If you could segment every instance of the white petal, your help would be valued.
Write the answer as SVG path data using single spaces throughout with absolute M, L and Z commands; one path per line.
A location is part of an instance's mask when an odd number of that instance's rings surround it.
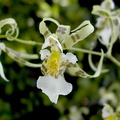
M 107 9 L 107 7 L 110 3 L 110 7 L 109 5 L 110 9 L 114 9 L 115 8 L 115 4 L 114 4 L 113 0 L 104 0 L 101 4 L 102 7 L 106 9 Z
M 105 44 L 108 44 L 110 40 L 111 34 L 111 28 L 107 27 L 106 27 L 101 31 L 102 32 L 98 35 L 101 36 L 102 39 Z
M 51 45 L 49 38 L 49 37 L 44 41 L 46 42 L 42 45 L 42 49 L 43 49 Z
M 62 52 L 63 52 L 63 51 L 62 47 L 60 43 L 56 38 L 55 40 L 57 43 L 58 48 L 59 47 Z
M 4 43 L 0 43 L 0 49 L 3 49 L 1 50 L 5 49 L 5 44 Z
M 47 59 L 50 55 L 50 51 L 46 49 L 42 50 L 40 50 L 41 58 L 41 60 Z
M 53 77 L 48 74 L 49 75 L 44 76 L 40 76 L 37 81 L 37 87 L 42 90 L 42 92 L 46 94 L 53 103 L 57 103 L 57 102 L 59 95 L 65 95 L 69 94 L 72 90 L 72 85 L 69 83 L 65 81 L 64 77 L 59 75 L 58 78 L 59 79 L 57 79 Z
M 59 41 L 58 41 L 59 40 L 54 37 L 54 34 L 53 34 L 51 35 L 46 39 L 44 45 L 43 43 L 42 49 L 43 49 L 49 46 L 52 46 L 52 42 L 51 44 L 50 39 L 54 40 L 55 42 L 56 43 L 57 42 L 57 44 L 54 45 L 57 47 L 59 47 L 59 48 L 63 53 L 63 51 L 62 47 Z
M 97 22 L 95 26 L 98 28 L 102 28 L 101 27 L 103 24 L 105 20 L 104 18 L 98 17 L 97 20 Z
M 113 114 L 113 109 L 107 104 L 105 104 L 104 108 L 102 110 L 102 117 L 105 118 L 106 118 Z
M 4 74 L 2 63 L 0 61 L 0 76 L 6 81 L 8 81 Z
M 71 53 L 67 53 L 66 55 L 66 59 L 70 61 L 69 62 L 73 63 L 74 64 L 78 61 L 77 57 L 73 54 Z

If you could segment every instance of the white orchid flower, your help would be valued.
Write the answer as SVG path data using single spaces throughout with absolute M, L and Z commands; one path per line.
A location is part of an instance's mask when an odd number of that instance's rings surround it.
M 5 81 L 9 81 L 8 80 L 5 76 L 3 68 L 1 61 L 0 62 L 0 75 Z M 1 54 L 1 48 L 5 48 L 5 47 L 4 43 L 0 43 L 0 56 Z
M 59 95 L 66 95 L 70 93 L 72 89 L 72 85 L 69 83 L 65 81 L 64 74 L 65 71 L 71 75 L 75 76 L 79 76 L 85 78 L 90 78 L 97 77 L 100 75 L 102 67 L 103 58 L 104 54 L 102 50 L 102 55 L 98 65 L 98 67 L 94 75 L 90 75 L 88 74 L 83 70 L 80 67 L 76 62 L 78 61 L 76 57 L 76 56 L 71 53 L 64 54 L 63 51 L 63 49 L 68 49 L 72 47 L 75 44 L 82 40 L 83 40 L 94 31 L 94 28 L 88 20 L 85 21 L 81 24 L 75 29 L 71 31 L 72 33 L 70 34 L 70 26 L 66 25 L 61 25 L 55 20 L 51 18 L 46 18 L 41 21 L 39 27 L 40 33 L 44 36 L 45 40 L 45 41 L 43 44 L 42 49 L 40 52 L 41 56 L 41 60 L 44 60 L 41 67 L 41 72 L 42 72 L 44 76 L 40 76 L 37 81 L 37 87 L 43 91 L 50 99 L 53 103 L 57 103 L 57 102 Z M 45 23 L 46 20 L 51 21 L 57 25 L 58 26 L 54 35 L 49 30 Z M 47 49 L 44 48 L 50 47 L 51 52 Z
M 104 28 L 105 29 L 101 29 L 103 30 L 99 33 L 99 35 L 104 43 L 107 45 L 109 44 L 111 35 L 112 33 L 112 29 L 109 22 L 106 23 L 106 20 L 108 19 L 100 17 L 98 18 L 97 19 L 96 27 L 98 28 L 102 28 L 100 27 L 103 26 L 105 24 L 106 24 Z M 105 0 L 101 3 L 101 7 L 104 9 L 110 10 L 115 8 L 115 5 L 113 1 L 111 0 Z
M 67 64 L 70 63 L 75 64 L 77 60 L 76 56 L 71 53 L 67 53 L 66 56 L 62 51 L 62 47 L 56 38 L 55 38 L 51 36 L 47 39 L 47 42 L 46 42 L 42 45 L 47 47 L 49 45 L 46 43 L 51 43 L 49 44 L 51 47 L 51 53 L 49 50 L 45 49 L 41 50 L 40 52 L 41 56 L 41 60 L 45 60 L 44 61 L 42 65 L 41 70 L 43 72 L 44 76 L 40 76 L 37 81 L 37 87 L 42 90 L 42 92 L 46 94 L 53 103 L 57 103 L 57 102 L 59 95 L 65 95 L 69 94 L 72 90 L 72 85 L 66 81 L 63 74 L 65 70 Z M 52 37 L 53 43 L 51 40 Z
M 108 45 L 110 41 L 111 33 L 112 35 L 112 30 L 110 26 L 110 23 L 107 23 L 107 25 L 105 25 L 104 29 L 101 30 L 98 36 L 101 37 L 101 41 L 102 40 L 104 44 Z M 97 28 L 101 28 L 101 26 L 105 23 L 106 19 L 104 18 L 99 17 L 98 19 L 97 17 L 97 21 L 96 26 Z
M 115 4 L 114 4 L 113 0 L 104 0 L 101 4 L 102 7 L 106 9 L 110 9 L 111 10 L 115 8 Z
M 109 45 L 112 46 L 112 44 L 116 41 L 119 36 L 119 31 L 120 21 L 119 16 L 115 10 L 112 10 L 115 8 L 115 4 L 114 4 L 113 0 L 104 0 L 101 4 L 101 6 L 97 5 L 94 5 L 93 8 L 92 13 L 96 15 L 97 15 L 101 16 L 97 18 L 96 28 L 98 28 L 99 29 L 98 34 L 99 37 L 101 37 L 100 41 L 102 41 L 100 42 L 107 46 Z
M 115 120 L 115 115 L 111 106 L 107 104 L 104 104 L 104 106 L 102 110 L 102 118 L 104 118 L 104 120 Z

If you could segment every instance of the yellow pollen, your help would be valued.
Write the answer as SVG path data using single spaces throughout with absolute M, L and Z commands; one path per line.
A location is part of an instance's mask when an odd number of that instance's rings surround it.
M 56 78 L 57 78 L 59 74 L 60 60 L 60 52 L 56 50 L 52 50 L 52 54 L 51 55 L 47 60 L 46 66 L 47 68 L 47 73 L 50 74 L 50 75 L 55 77 Z
M 115 117 L 112 115 L 110 115 L 110 116 L 104 119 L 105 120 L 115 120 Z

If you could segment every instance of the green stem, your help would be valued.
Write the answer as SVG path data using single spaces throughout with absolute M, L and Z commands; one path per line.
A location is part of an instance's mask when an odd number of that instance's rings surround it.
M 108 59 L 109 59 L 118 66 L 120 67 L 120 62 L 111 55 L 111 56 L 106 55 Z
M 91 51 L 92 50 L 87 50 L 79 48 L 75 48 L 74 47 L 70 48 L 70 50 L 79 51 L 77 52 L 82 52 L 90 54 L 92 54 L 100 56 L 103 55 L 99 52 Z
M 70 50 L 79 51 L 77 52 L 82 52 L 95 55 L 101 56 L 102 54 L 102 53 L 89 50 L 82 49 L 80 48 L 76 48 L 72 47 L 71 49 L 70 47 Z M 120 62 L 111 55 L 105 54 L 104 52 L 104 57 L 107 57 L 109 59 L 119 67 L 120 67 Z
M 0 38 L 6 38 L 7 40 L 8 37 L 12 39 L 17 42 L 25 44 L 34 45 L 40 45 L 40 47 L 43 43 L 38 42 L 29 40 L 25 40 L 27 41 L 19 39 L 11 36 L 1 35 L 0 34 Z

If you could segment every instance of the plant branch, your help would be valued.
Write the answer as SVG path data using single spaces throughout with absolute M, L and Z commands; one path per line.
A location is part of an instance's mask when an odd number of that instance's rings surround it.
M 77 52 L 82 52 L 95 55 L 101 56 L 102 54 L 102 53 L 90 50 L 83 49 L 79 48 L 75 48 L 74 47 L 70 48 L 70 50 L 79 51 Z M 120 62 L 111 55 L 105 54 L 104 52 L 104 57 L 108 58 L 109 59 L 119 67 L 120 67 Z
M 38 42 L 29 40 L 23 40 L 10 36 L 4 35 L 0 35 L 0 38 L 6 38 L 7 40 L 8 37 L 13 40 L 20 43 L 32 45 L 40 45 L 40 47 L 43 43 Z

